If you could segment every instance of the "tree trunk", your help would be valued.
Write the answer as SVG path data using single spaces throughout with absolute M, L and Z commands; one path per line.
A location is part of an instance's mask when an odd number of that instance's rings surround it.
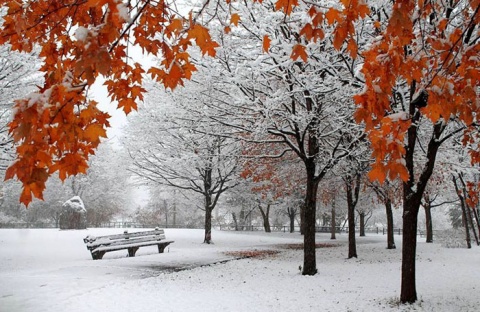
M 392 206 L 391 200 L 392 199 L 388 198 L 385 202 L 386 213 L 387 217 L 387 249 L 396 249 L 396 246 L 394 240 L 394 228 Z
M 409 193 L 411 197 L 404 195 L 403 231 L 402 252 L 402 267 L 401 290 L 401 294 L 400 301 L 403 303 L 412 303 L 417 300 L 416 285 L 416 265 L 415 260 L 416 254 L 417 232 L 418 213 L 420 204 L 420 200 L 418 195 Z
M 471 249 L 471 239 L 469 227 L 467 214 L 465 206 L 463 202 L 462 203 L 462 214 L 464 222 L 465 232 L 465 237 L 468 249 Z
M 303 235 L 305 234 L 305 203 L 302 203 L 300 207 L 300 234 Z
M 164 208 L 165 214 L 165 224 L 168 229 L 168 214 L 167 201 L 165 200 L 164 199 L 163 203 L 165 210 Z
M 176 197 L 174 197 L 173 210 L 173 227 L 176 228 L 176 219 L 177 215 L 176 204 Z
M 365 212 L 361 212 L 359 213 L 360 229 L 360 237 L 365 237 Z
M 426 243 L 433 243 L 433 228 L 432 224 L 431 207 L 429 200 L 426 200 L 426 202 L 424 206 L 426 222 Z
M 288 209 L 287 207 L 287 212 L 290 222 L 290 233 L 293 233 L 295 229 L 295 221 L 296 209 L 292 208 L 294 207 L 289 207 Z
M 478 247 L 479 243 L 479 240 L 476 232 L 472 214 L 472 210 L 476 209 L 474 207 L 470 207 L 467 202 L 466 199 L 470 197 L 467 191 L 467 187 L 463 178 L 463 174 L 459 174 L 459 178 L 462 185 L 462 189 L 464 201 L 466 212 L 467 222 L 469 222 L 477 244 Z
M 258 207 L 261 213 L 263 220 L 264 229 L 266 233 L 270 233 L 271 232 L 271 228 L 269 222 L 269 216 L 270 208 L 270 204 L 267 204 L 267 206 L 266 211 L 263 210 L 260 204 L 259 203 Z
M 323 213 L 322 216 L 322 227 L 326 227 L 328 223 L 328 221 L 327 217 L 328 217 L 327 213 Z
M 468 209 L 465 202 L 465 198 L 460 191 L 456 181 L 456 177 L 453 177 L 453 182 L 458 196 L 460 200 L 462 212 L 462 218 L 463 224 L 465 228 L 465 236 L 468 250 L 469 249 L 471 248 L 471 240 L 468 222 L 467 212 L 466 209 Z
M 349 259 L 354 257 L 357 258 L 356 244 L 355 229 L 355 209 L 349 203 L 348 212 L 348 228 L 349 236 L 348 234 L 349 240 L 349 244 L 348 257 Z
M 347 176 L 345 179 L 347 195 L 348 222 L 349 240 L 349 246 L 348 257 L 349 259 L 354 257 L 357 258 L 356 244 L 355 231 L 355 207 L 358 201 L 359 188 L 360 184 L 360 174 L 356 173 L 355 180 L 350 176 Z
M 336 239 L 336 227 L 335 204 L 335 200 L 332 205 L 331 214 L 331 240 Z
M 475 227 L 472 212 L 473 208 L 472 210 L 470 207 L 467 207 L 468 215 L 469 216 L 467 216 L 471 226 L 472 230 L 477 246 L 479 246 L 479 239 L 475 230 Z
M 204 197 L 205 203 L 204 201 L 205 207 L 205 232 L 204 243 L 210 244 L 212 241 L 211 231 L 212 225 L 212 213 L 213 209 L 211 188 L 212 188 L 212 168 L 207 168 L 204 172 L 203 182 L 204 184 Z
M 234 224 L 235 231 L 238 231 L 238 223 L 237 218 L 235 212 L 232 212 L 232 216 Z
M 416 183 L 415 167 L 415 145 L 417 141 L 418 130 L 417 123 L 421 117 L 421 113 L 411 102 L 409 106 L 409 112 L 412 123 L 408 129 L 407 136 L 406 153 L 404 157 L 405 165 L 409 175 L 409 179 L 403 183 L 403 230 L 402 253 L 402 267 L 401 290 L 400 299 L 401 303 L 413 303 L 417 300 L 416 285 L 416 273 L 415 266 L 417 235 L 418 214 L 420 207 L 422 198 L 427 184 L 433 172 L 434 167 L 439 146 L 442 142 L 441 137 L 447 123 L 438 122 L 433 125 L 433 133 L 428 144 L 427 153 L 427 159 Z M 416 86 L 416 82 L 412 81 L 410 96 L 412 99 Z
M 315 224 L 316 218 L 316 201 L 318 186 L 318 182 L 314 180 L 315 174 L 315 165 L 312 160 L 311 164 L 306 164 L 307 171 L 306 192 L 306 196 L 304 208 L 304 220 L 303 224 L 304 234 L 304 264 L 302 274 L 305 275 L 313 275 L 317 274 L 316 261 Z
M 474 208 L 473 211 L 476 222 L 478 232 L 479 238 L 480 236 L 480 223 L 477 210 L 478 209 Z
M 245 226 L 247 225 L 245 213 L 244 209 L 242 207 L 242 210 L 240 212 L 240 217 L 241 227 L 241 231 L 244 231 L 245 230 Z
M 205 213 L 205 230 L 204 243 L 210 244 L 212 241 L 211 231 L 212 229 L 212 213 L 213 209 L 207 207 Z

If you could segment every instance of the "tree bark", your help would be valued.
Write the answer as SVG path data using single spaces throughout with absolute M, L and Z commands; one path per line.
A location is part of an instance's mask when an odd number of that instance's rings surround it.
M 305 275 L 314 275 L 317 273 L 316 262 L 316 253 L 315 232 L 316 210 L 316 198 L 318 187 L 318 183 L 315 179 L 315 168 L 314 159 L 309 162 L 306 162 L 307 175 L 306 188 L 306 197 L 304 209 L 304 264 L 302 274 Z
M 348 210 L 348 228 L 349 236 L 348 234 L 349 240 L 349 244 L 348 257 L 349 259 L 354 257 L 357 258 L 356 244 L 355 231 L 355 215 L 354 217 L 355 211 L 356 210 L 349 205 Z
M 204 243 L 210 244 L 212 241 L 212 237 L 211 233 L 212 227 L 212 213 L 213 209 L 207 207 L 207 208 L 205 212 L 205 230 Z
M 360 175 L 361 174 L 357 173 L 354 180 L 351 176 L 347 176 L 345 179 L 347 194 L 348 221 L 349 241 L 349 246 L 348 257 L 349 259 L 354 257 L 357 258 L 356 244 L 355 231 L 355 207 L 358 201 L 358 197 L 360 184 Z
M 235 212 L 232 212 L 232 216 L 234 224 L 235 231 L 238 231 L 238 223 L 237 218 Z
M 396 249 L 396 246 L 394 240 L 394 228 L 392 206 L 391 199 L 387 198 L 385 202 L 386 213 L 387 217 L 387 249 Z
M 290 222 L 290 233 L 293 233 L 295 229 L 295 221 L 296 209 L 292 207 L 288 207 L 290 208 L 287 208 L 287 212 Z
M 210 244 L 212 240 L 211 230 L 212 228 L 212 220 L 213 202 L 211 193 L 212 179 L 212 169 L 206 169 L 204 177 L 204 189 L 205 211 L 205 230 L 204 243 Z
M 469 222 L 466 209 L 468 209 L 465 202 L 465 198 L 460 191 L 460 190 L 457 184 L 456 179 L 457 178 L 453 177 L 453 182 L 457 193 L 460 200 L 462 212 L 462 216 L 463 224 L 465 228 L 465 237 L 467 245 L 467 248 L 470 249 L 471 247 L 471 240 L 469 226 L 468 224 Z
M 470 222 L 470 227 L 471 225 L 472 230 L 477 246 L 479 246 L 479 239 L 475 230 L 475 227 L 472 212 L 473 209 L 469 207 L 467 207 L 468 214 L 468 218 Z
M 335 205 L 335 201 L 333 201 L 331 212 L 331 238 L 332 240 L 336 239 L 336 224 Z
M 478 233 L 479 238 L 480 236 L 480 223 L 477 210 L 478 209 L 474 208 L 473 211 L 476 222 Z
M 459 179 L 462 185 L 462 189 L 464 201 L 463 203 L 465 206 L 467 220 L 470 224 L 473 234 L 477 244 L 478 247 L 479 243 L 479 240 L 477 234 L 475 230 L 474 219 L 473 221 L 472 210 L 476 209 L 474 208 L 476 207 L 469 207 L 469 206 L 466 200 L 469 196 L 468 192 L 467 191 L 467 187 L 463 178 L 463 174 L 459 174 Z
M 401 297 L 400 299 L 402 303 L 412 303 L 417 300 L 416 285 L 416 265 L 415 260 L 416 254 L 417 232 L 418 214 L 420 203 L 420 196 L 414 192 L 411 196 L 404 196 L 403 228 L 402 255 L 402 268 L 401 291 Z
M 360 212 L 359 214 L 360 230 L 360 237 L 365 237 L 365 214 L 364 212 Z
M 426 222 L 426 243 L 433 243 L 433 229 L 431 211 L 431 205 L 429 200 L 427 196 L 426 202 L 424 206 Z
M 260 204 L 259 203 L 258 207 L 261 213 L 263 220 L 264 229 L 266 233 L 270 233 L 271 232 L 271 228 L 269 222 L 269 216 L 270 208 L 270 204 L 267 204 L 267 207 L 265 211 L 262 208 Z
M 303 235 L 305 234 L 305 203 L 302 203 L 300 207 L 300 234 Z

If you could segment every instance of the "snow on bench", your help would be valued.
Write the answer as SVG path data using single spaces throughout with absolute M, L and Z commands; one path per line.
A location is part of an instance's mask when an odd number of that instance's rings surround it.
M 102 258 L 106 252 L 115 251 L 124 249 L 128 249 L 128 257 L 134 257 L 137 250 L 141 247 L 157 245 L 159 253 L 163 253 L 165 248 L 175 241 L 166 241 L 164 230 L 156 228 L 155 230 L 130 233 L 126 230 L 121 234 L 112 235 L 95 237 L 96 236 L 88 236 L 83 239 L 94 260 L 102 259 Z

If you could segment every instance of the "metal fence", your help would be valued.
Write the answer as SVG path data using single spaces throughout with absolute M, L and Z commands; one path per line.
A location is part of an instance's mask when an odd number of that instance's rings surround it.
M 190 229 L 199 228 L 193 225 L 176 225 L 154 224 L 148 224 L 133 222 L 106 222 L 108 223 L 92 224 L 88 224 L 86 228 L 153 228 L 157 227 L 162 228 L 186 228 Z M 9 222 L 7 223 L 0 223 L 0 228 L 10 229 L 23 228 L 59 228 L 58 224 L 54 223 L 38 222 Z
M 216 228 L 224 231 L 264 231 L 264 226 L 238 226 L 236 227 L 232 225 L 221 225 Z M 387 235 L 387 229 L 378 227 L 373 228 L 369 227 L 365 229 L 365 233 L 380 234 Z M 290 226 L 271 226 L 271 232 L 290 232 Z M 331 227 L 327 226 L 316 226 L 316 233 L 331 233 Z M 336 227 L 336 234 L 348 233 L 348 227 Z M 393 231 L 395 235 L 403 235 L 403 229 L 399 228 L 394 228 Z M 418 229 L 416 234 L 422 237 L 426 235 L 426 231 L 422 229 Z M 300 226 L 294 226 L 294 232 L 300 232 Z M 356 227 L 355 231 L 360 233 L 360 228 Z M 437 231 L 433 231 L 434 234 Z
M 0 223 L 0 228 L 56 228 L 59 226 L 55 223 L 37 222 L 9 222 L 7 223 Z

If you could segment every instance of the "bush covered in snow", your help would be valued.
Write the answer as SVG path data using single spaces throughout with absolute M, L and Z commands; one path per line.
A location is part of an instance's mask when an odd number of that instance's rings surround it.
M 87 220 L 86 219 L 86 210 L 83 203 L 82 199 L 78 196 L 74 196 L 62 205 L 62 211 L 59 219 L 59 223 L 60 229 L 86 229 Z

